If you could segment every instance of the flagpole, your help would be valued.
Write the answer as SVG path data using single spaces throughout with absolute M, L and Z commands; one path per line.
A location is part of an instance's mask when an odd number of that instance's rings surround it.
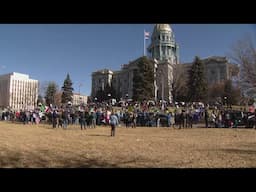
M 144 29 L 144 34 L 143 35 L 144 41 L 143 52 L 143 56 L 145 56 L 145 31 Z

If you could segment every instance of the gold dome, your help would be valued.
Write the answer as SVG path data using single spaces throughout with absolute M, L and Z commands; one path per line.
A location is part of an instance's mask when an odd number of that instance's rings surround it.
M 169 24 L 156 24 L 154 28 L 154 31 L 165 31 L 172 32 L 172 30 Z

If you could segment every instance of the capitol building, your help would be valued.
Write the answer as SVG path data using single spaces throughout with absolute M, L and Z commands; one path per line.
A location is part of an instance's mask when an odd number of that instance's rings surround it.
M 179 54 L 179 46 L 175 39 L 174 33 L 169 24 L 155 24 L 151 38 L 151 42 L 147 49 L 149 54 L 149 58 L 155 63 L 155 99 L 159 101 L 160 100 L 164 100 L 173 103 L 172 91 L 173 79 L 173 72 L 175 67 L 178 66 L 184 68 L 184 75 L 192 64 L 193 60 L 191 63 L 187 63 L 181 64 Z M 127 64 L 122 65 L 121 69 L 117 71 L 113 71 L 109 69 L 103 69 L 92 73 L 92 87 L 91 96 L 92 98 L 96 97 L 96 93 L 100 90 L 104 90 L 106 85 L 113 86 L 120 98 L 133 98 L 133 80 L 134 72 L 137 68 L 137 66 L 142 57 L 133 60 Z M 236 67 L 230 63 L 226 57 L 212 56 L 213 57 L 205 58 L 202 60 L 205 65 L 205 70 L 208 84 L 211 84 L 231 79 Z M 184 77 L 188 76 L 186 74 Z

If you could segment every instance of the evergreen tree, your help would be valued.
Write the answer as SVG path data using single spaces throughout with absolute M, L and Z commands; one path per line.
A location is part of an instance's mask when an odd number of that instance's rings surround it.
M 153 98 L 154 96 L 154 80 L 153 67 L 154 63 L 146 57 L 144 55 L 139 61 L 137 66 L 138 68 L 134 70 L 133 87 L 133 100 L 141 101 L 145 99 L 148 100 Z
M 184 67 L 184 65 L 175 65 L 173 69 L 173 79 L 172 90 L 173 100 L 176 101 L 184 101 L 186 102 L 188 98 L 188 89 L 187 84 L 188 78 L 186 74 L 185 76 L 186 71 Z
M 47 87 L 46 90 L 45 96 L 46 104 L 48 105 L 52 104 L 55 104 L 55 96 L 57 92 L 58 88 L 58 85 L 54 82 L 49 82 Z
M 108 83 L 104 88 L 104 90 L 99 90 L 96 92 L 96 96 L 95 96 L 99 102 L 104 101 L 106 101 L 110 99 L 110 97 L 113 98 L 116 98 L 117 96 L 116 92 L 113 86 L 111 84 L 111 87 Z M 110 96 L 108 95 L 110 94 Z
M 117 92 L 114 87 L 112 83 L 110 89 L 110 93 L 112 97 L 112 98 L 119 99 Z
M 104 100 L 108 100 L 112 98 L 113 98 L 112 87 L 108 84 L 106 84 L 104 91 Z
M 105 94 L 103 90 L 98 90 L 96 93 L 95 98 L 92 99 L 96 100 L 94 99 L 97 98 L 97 101 L 100 102 L 101 102 L 105 100 L 104 98 L 104 94 Z
M 42 95 L 40 94 L 39 93 L 37 101 L 37 105 L 39 105 L 39 103 L 44 104 Z
M 73 89 L 72 84 L 73 84 L 70 78 L 69 74 L 67 74 L 67 76 L 65 80 L 64 79 L 64 83 L 62 89 L 63 93 L 62 91 L 61 101 L 64 105 L 65 104 L 70 101 L 72 102 L 73 100 Z
M 208 102 L 211 103 L 215 103 L 213 104 L 217 103 L 219 104 L 223 103 L 222 99 L 224 98 L 224 82 L 219 82 L 221 83 L 216 83 L 209 85 L 208 90 Z
M 227 80 L 224 85 L 224 91 L 223 98 L 226 97 L 226 101 L 225 101 L 226 103 L 225 104 L 229 106 L 233 105 L 238 103 L 240 98 L 241 93 L 239 88 L 235 88 L 232 84 L 232 81 L 231 80 Z
M 189 87 L 189 99 L 191 102 L 198 101 L 206 101 L 207 97 L 207 82 L 204 69 L 204 65 L 198 56 L 196 56 L 194 61 L 189 72 L 188 89 Z

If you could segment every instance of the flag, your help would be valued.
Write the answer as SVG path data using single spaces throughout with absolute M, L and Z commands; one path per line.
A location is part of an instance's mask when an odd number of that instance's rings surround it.
M 41 112 L 45 112 L 45 105 L 43 104 L 41 104 L 40 109 Z
M 145 31 L 144 30 L 144 35 L 145 39 L 149 39 L 150 35 L 150 33 Z

